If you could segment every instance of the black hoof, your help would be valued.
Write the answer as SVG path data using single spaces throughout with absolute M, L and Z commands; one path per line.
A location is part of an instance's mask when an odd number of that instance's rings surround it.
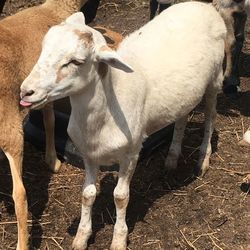
M 224 86 L 223 89 L 223 93 L 228 97 L 232 99 L 238 99 L 240 96 L 240 90 L 239 86 L 235 85 L 226 85 L 228 86 Z

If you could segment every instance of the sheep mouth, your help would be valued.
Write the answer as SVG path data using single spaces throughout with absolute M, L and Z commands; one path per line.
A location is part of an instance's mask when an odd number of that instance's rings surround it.
M 39 109 L 43 107 L 47 102 L 48 99 L 46 95 L 45 97 L 37 101 L 31 101 L 33 102 L 26 100 L 24 99 L 26 98 L 21 99 L 20 104 L 21 106 L 26 107 L 32 109 Z

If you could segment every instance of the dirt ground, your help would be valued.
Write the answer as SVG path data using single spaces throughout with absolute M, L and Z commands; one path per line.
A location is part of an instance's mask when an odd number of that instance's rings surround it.
M 213 135 L 213 153 L 211 157 L 211 166 L 205 177 L 196 179 L 192 178 L 192 171 L 198 159 L 198 147 L 202 140 L 203 128 L 203 116 L 202 109 L 198 108 L 191 114 L 184 138 L 183 155 L 180 160 L 177 175 L 181 186 L 171 190 L 167 178 L 164 174 L 164 160 L 169 145 L 169 141 L 151 155 L 139 163 L 131 185 L 131 197 L 127 214 L 127 221 L 129 229 L 129 240 L 128 249 L 142 250 L 161 249 L 191 249 L 208 250 L 212 249 L 237 250 L 250 250 L 250 207 L 249 190 L 240 184 L 249 170 L 250 148 L 239 147 L 237 143 L 250 125 L 250 24 L 246 28 L 246 40 L 241 58 L 241 81 L 242 93 L 240 99 L 233 101 L 228 99 L 222 93 L 218 98 L 218 117 L 215 131 Z M 43 160 L 44 154 L 35 149 L 32 145 L 25 143 L 24 170 L 24 181 L 28 196 L 29 210 L 29 228 L 33 249 L 45 249 L 49 250 L 64 249 L 70 249 L 79 222 L 81 203 L 81 187 L 84 176 L 84 170 L 64 163 L 60 173 L 54 175 L 49 172 Z M 123 34 L 128 34 L 148 21 L 149 11 L 148 1 L 102 0 L 94 23 L 106 26 Z M 112 232 L 115 219 L 115 211 L 112 193 L 116 183 L 116 172 L 100 172 L 100 192 L 96 200 L 93 211 L 93 235 L 90 240 L 89 249 L 108 249 L 112 238 Z M 6 160 L 1 162 L 0 175 L 0 250 L 15 249 L 17 234 L 16 221 L 11 193 L 12 187 L 10 171 Z M 15 13 L 18 10 L 39 3 L 39 1 L 9 0 L 4 10 L 3 16 Z

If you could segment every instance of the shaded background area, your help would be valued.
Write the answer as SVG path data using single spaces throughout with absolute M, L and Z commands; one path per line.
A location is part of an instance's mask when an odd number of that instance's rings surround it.
M 249 80 L 250 72 L 250 27 L 247 23 L 246 32 L 247 37 L 241 59 L 241 86 L 243 91 L 241 96 L 238 100 L 232 101 L 221 94 L 218 98 L 218 117 L 213 139 L 213 151 L 210 170 L 203 179 L 192 180 L 192 171 L 198 159 L 198 147 L 201 142 L 203 134 L 203 121 L 202 104 L 191 113 L 185 135 L 183 149 L 183 155 L 180 160 L 177 175 L 179 186 L 170 191 L 170 181 L 164 173 L 164 159 L 167 153 L 169 144 L 167 140 L 160 148 L 139 163 L 131 185 L 131 198 L 128 209 L 127 218 L 129 230 L 129 242 L 128 249 L 192 249 L 192 245 L 197 249 L 250 249 L 250 206 L 249 195 L 241 192 L 240 185 L 245 173 L 249 172 L 250 148 L 242 148 L 237 145 L 244 132 L 250 125 L 250 84 Z M 29 229 L 32 237 L 33 249 L 70 249 L 80 216 L 81 188 L 84 176 L 84 169 L 64 163 L 60 173 L 52 176 L 43 160 L 44 155 L 27 142 L 25 146 L 24 171 L 24 182 L 27 192 L 29 203 Z M 133 1 L 121 0 L 102 0 L 94 24 L 103 25 L 125 35 L 138 28 L 148 21 L 149 17 L 148 1 L 137 0 Z M 105 171 L 99 174 L 99 193 L 93 211 L 93 226 L 94 232 L 90 242 L 90 249 L 108 249 L 111 242 L 113 226 L 115 219 L 115 212 L 112 193 L 116 182 L 117 173 Z M 16 242 L 17 235 L 14 212 L 13 202 L 10 196 L 12 190 L 10 173 L 7 161 L 3 159 L 0 170 L 0 250 L 14 249 Z M 39 1 L 13 0 L 7 2 L 3 15 L 14 14 L 18 8 L 22 9 L 39 3 Z

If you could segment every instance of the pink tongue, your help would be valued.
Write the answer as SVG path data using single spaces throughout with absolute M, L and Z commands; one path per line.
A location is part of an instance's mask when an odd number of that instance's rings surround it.
M 25 107 L 28 107 L 32 105 L 32 103 L 21 100 L 20 102 L 20 106 L 21 105 Z

